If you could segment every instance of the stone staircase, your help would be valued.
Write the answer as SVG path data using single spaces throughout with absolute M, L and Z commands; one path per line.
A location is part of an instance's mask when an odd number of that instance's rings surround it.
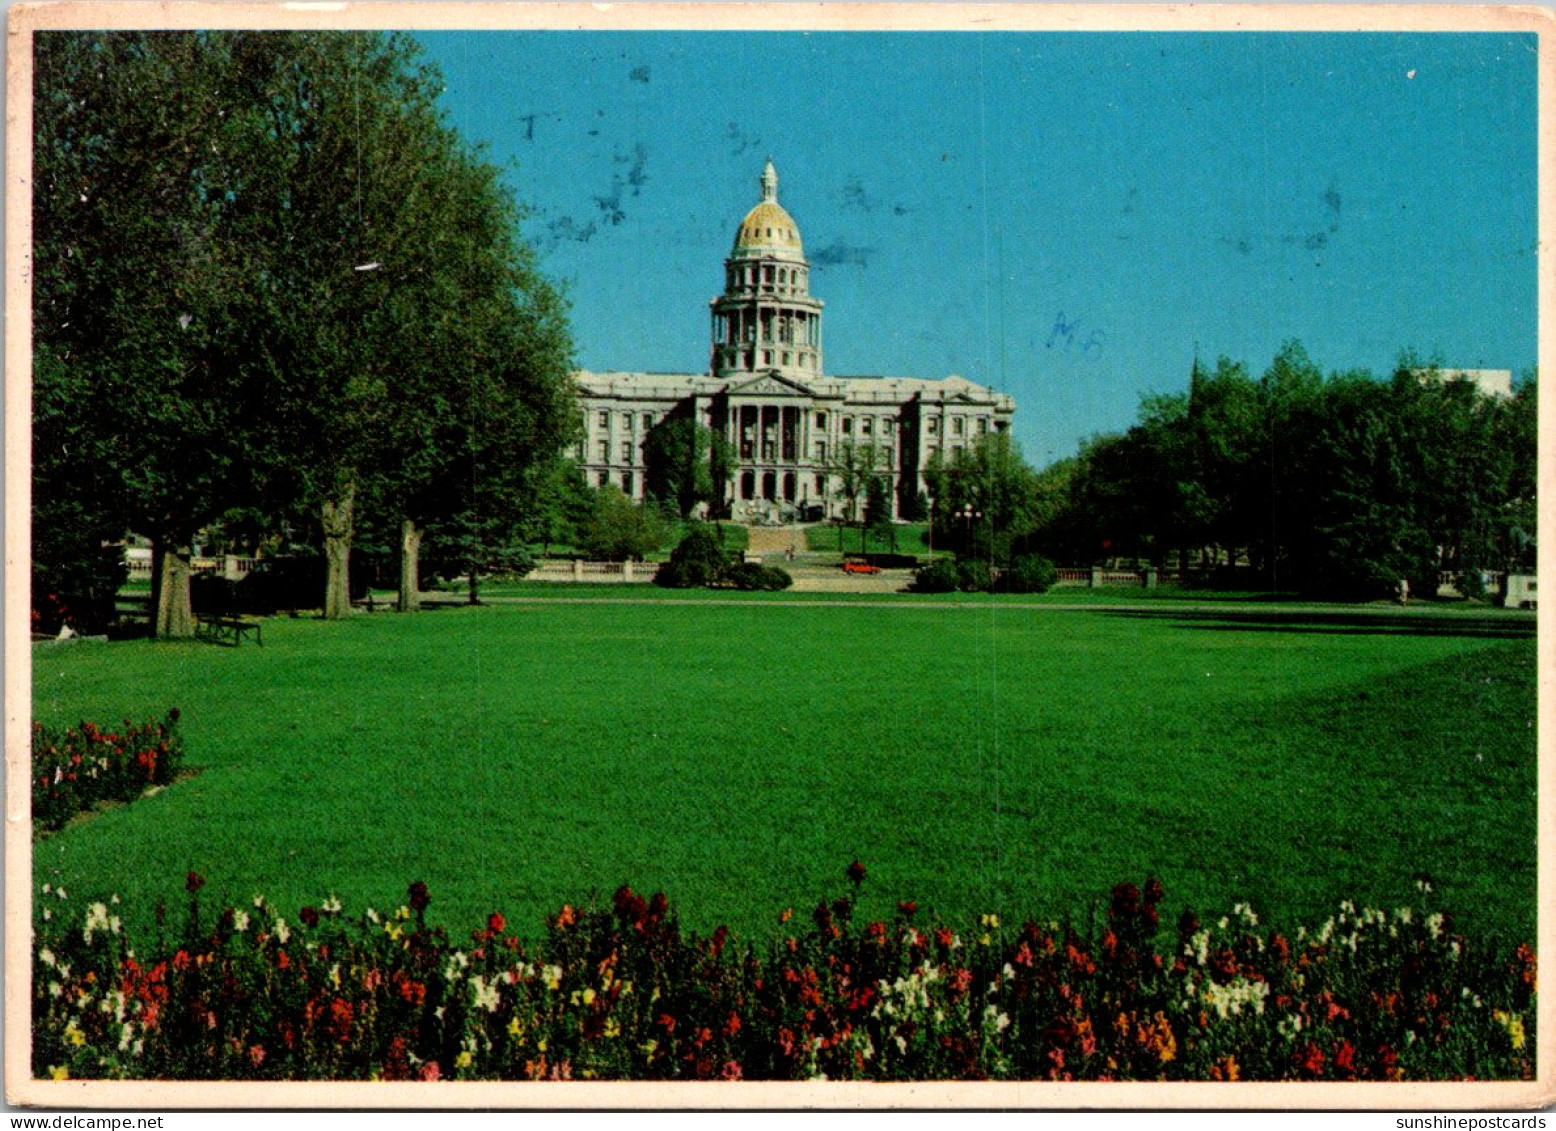
M 797 554 L 805 550 L 803 533 L 796 531 L 793 526 L 787 527 L 750 527 L 748 533 L 748 553 L 767 558 L 781 557 L 791 549 Z

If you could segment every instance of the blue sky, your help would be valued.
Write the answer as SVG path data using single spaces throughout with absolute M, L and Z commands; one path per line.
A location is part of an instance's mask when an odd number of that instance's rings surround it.
M 1407 345 L 1453 366 L 1526 369 L 1536 362 L 1535 37 L 1495 34 L 1242 34 L 479 32 L 417 34 L 446 78 L 450 120 L 506 168 L 516 196 L 532 210 L 523 230 L 570 298 L 578 364 L 591 369 L 706 370 L 709 312 L 738 221 L 759 198 L 758 174 L 770 154 L 812 264 L 812 291 L 825 301 L 825 370 L 831 374 L 962 375 L 1013 394 L 1018 405 L 1014 431 L 1034 465 L 1072 454 L 1084 436 L 1128 427 L 1143 393 L 1182 390 L 1196 349 L 1209 361 L 1224 353 L 1261 373 L 1284 340 L 1297 337 L 1322 367 L 1388 370 Z

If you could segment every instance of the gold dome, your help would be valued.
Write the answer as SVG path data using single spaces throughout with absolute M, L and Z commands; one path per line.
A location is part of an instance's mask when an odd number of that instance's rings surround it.
M 793 219 L 777 201 L 778 180 L 775 168 L 769 158 L 766 164 L 761 179 L 762 200 L 747 215 L 737 230 L 733 251 L 735 255 L 762 251 L 778 253 L 786 258 L 791 256 L 803 260 L 803 248 L 798 228 Z
M 737 253 L 759 250 L 778 250 L 803 256 L 803 247 L 796 223 L 786 210 L 774 201 L 762 201 L 749 212 L 737 230 L 733 251 Z

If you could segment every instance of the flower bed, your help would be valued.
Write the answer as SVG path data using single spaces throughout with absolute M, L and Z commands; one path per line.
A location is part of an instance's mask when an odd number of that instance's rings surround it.
M 72 729 L 54 730 L 35 723 L 32 736 L 32 815 L 36 828 L 54 830 L 63 826 L 72 816 L 105 801 L 131 801 L 149 786 L 167 784 L 178 774 L 184 752 L 177 731 L 179 711 L 173 707 L 162 721 L 134 725 L 126 718 L 118 731 L 110 731 L 88 721 Z
M 76 913 L 62 890 L 39 895 L 33 987 L 33 1072 L 42 1077 L 297 1079 L 750 1079 L 1363 1080 L 1533 1078 L 1535 958 L 1528 946 L 1500 953 L 1458 932 L 1448 916 L 1419 909 L 1357 910 L 1348 903 L 1317 929 L 1288 934 L 1262 927 L 1246 905 L 1206 925 L 1185 912 L 1175 932 L 1159 928 L 1160 884 L 1117 886 L 1105 924 L 1095 931 L 1030 922 L 1015 928 L 988 914 L 968 930 L 923 920 L 910 902 L 888 921 L 856 922 L 854 911 L 865 868 L 854 864 L 851 892 L 781 921 L 787 934 L 765 949 L 737 945 L 724 927 L 707 937 L 681 932 L 663 894 L 646 899 L 623 886 L 607 908 L 562 908 L 537 942 L 516 938 L 499 912 L 461 943 L 425 922 L 430 893 L 417 882 L 399 910 L 347 919 L 336 899 L 290 914 L 264 902 L 212 912 L 200 903 L 201 877 L 188 876 L 189 906 L 180 938 L 147 951 L 131 950 L 112 900 Z

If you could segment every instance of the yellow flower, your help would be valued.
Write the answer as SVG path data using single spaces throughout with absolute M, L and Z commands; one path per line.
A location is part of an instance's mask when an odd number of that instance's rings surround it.
M 999 919 L 997 914 L 984 914 L 981 919 L 981 925 L 986 928 L 991 929 L 997 929 L 999 926 Z
M 547 1048 L 547 1042 L 544 1038 L 537 1042 L 537 1051 L 544 1053 Z
M 473 1062 L 473 1054 L 468 1050 L 464 1050 L 459 1053 L 455 1060 L 455 1068 L 462 1069 L 470 1067 Z
M 86 1039 L 84 1033 L 72 1023 L 66 1026 L 64 1033 L 64 1038 L 67 1043 L 79 1047 L 84 1045 Z
M 991 936 L 988 932 L 981 936 L 980 941 L 981 945 L 987 946 L 991 944 Z
M 588 1005 L 592 1004 L 596 996 L 595 991 L 591 988 L 585 988 L 582 992 L 582 998 L 583 1004 Z
M 1495 1010 L 1492 1015 L 1494 1020 L 1503 1026 L 1508 1035 L 1513 1049 L 1521 1049 L 1526 1041 L 1526 1033 L 1521 1015 L 1513 1014 L 1499 1010 Z
M 49 1075 L 51 1080 L 68 1080 L 69 1076 L 67 1068 L 60 1066 L 51 1066 L 49 1069 Z
M 620 1026 L 614 1017 L 607 1020 L 602 1034 L 607 1038 L 614 1038 L 620 1036 Z
M 516 1038 L 520 1036 L 522 1032 L 522 1028 L 519 1019 L 516 1015 L 510 1022 L 507 1028 L 508 1033 L 512 1036 Z

